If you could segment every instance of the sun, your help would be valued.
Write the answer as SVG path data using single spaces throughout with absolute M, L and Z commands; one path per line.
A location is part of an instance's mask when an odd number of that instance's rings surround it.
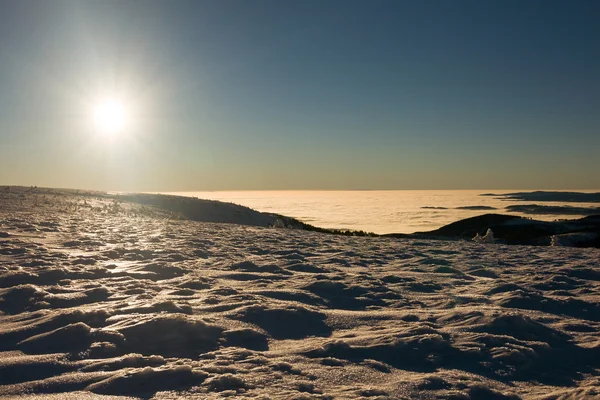
M 128 109 L 122 100 L 114 98 L 109 99 L 104 99 L 97 102 L 93 105 L 92 115 L 93 123 L 96 129 L 102 133 L 111 135 L 121 133 L 126 129 L 129 121 L 129 116 Z

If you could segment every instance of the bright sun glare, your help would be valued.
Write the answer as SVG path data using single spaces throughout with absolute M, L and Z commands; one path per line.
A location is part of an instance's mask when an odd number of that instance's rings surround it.
M 128 111 L 123 102 L 117 99 L 106 99 L 95 103 L 93 110 L 93 121 L 96 128 L 101 132 L 105 134 L 115 134 L 120 133 L 127 127 L 128 121 Z

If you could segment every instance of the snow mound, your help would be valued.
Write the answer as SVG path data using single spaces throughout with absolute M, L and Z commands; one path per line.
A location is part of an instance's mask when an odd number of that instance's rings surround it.
M 125 351 L 151 355 L 155 354 L 167 357 L 195 357 L 203 353 L 217 348 L 219 340 L 224 328 L 209 324 L 182 314 L 170 314 L 162 315 L 156 315 L 121 318 L 114 323 L 107 326 L 106 330 L 117 332 L 124 337 L 122 345 Z M 107 323 L 113 322 L 109 317 Z

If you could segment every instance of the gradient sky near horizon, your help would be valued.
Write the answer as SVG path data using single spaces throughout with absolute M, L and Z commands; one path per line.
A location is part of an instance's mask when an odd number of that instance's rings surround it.
M 0 183 L 96 189 L 152 191 L 286 189 L 600 189 L 600 1 L 506 0 L 502 1 L 298 0 L 122 1 L 0 0 Z M 90 107 L 102 95 L 121 98 L 131 119 L 126 130 L 110 138 L 93 131 L 90 121 Z

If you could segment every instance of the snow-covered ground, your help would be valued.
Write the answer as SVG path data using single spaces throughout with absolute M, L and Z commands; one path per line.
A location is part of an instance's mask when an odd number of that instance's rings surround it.
M 178 220 L 172 214 L 141 205 L 114 202 L 111 198 L 71 192 L 41 192 L 10 189 L 0 194 L 0 397 L 41 396 L 48 399 L 109 398 L 101 395 L 167 398 L 216 398 L 349 399 L 353 398 L 436 399 L 571 399 L 600 398 L 600 250 L 553 247 L 506 246 L 471 242 L 336 236 L 296 230 Z

